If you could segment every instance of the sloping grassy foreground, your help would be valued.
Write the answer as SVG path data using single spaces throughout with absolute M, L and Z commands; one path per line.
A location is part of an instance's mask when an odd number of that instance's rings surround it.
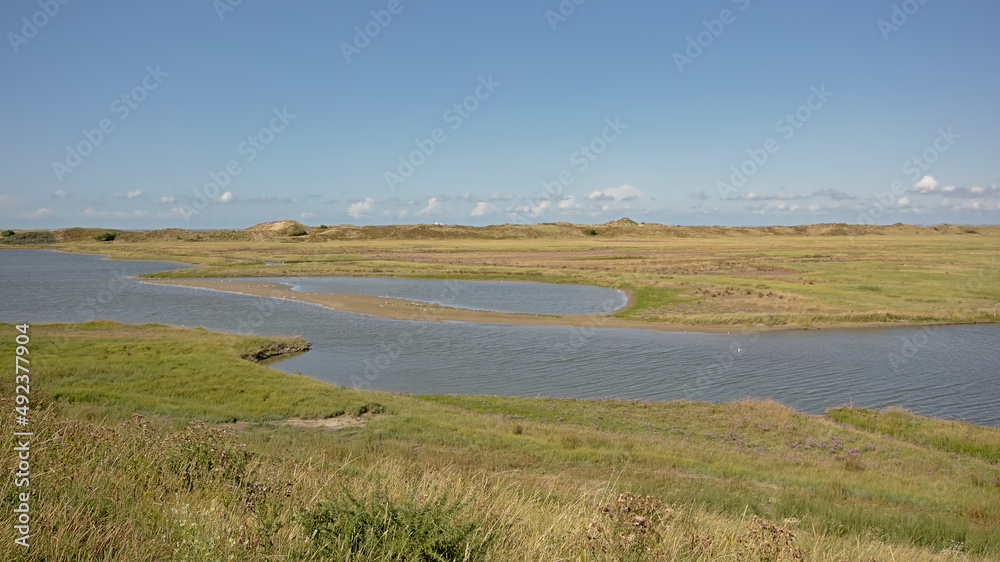
M 14 478 L 1 477 L 0 559 L 79 560 L 972 560 L 1000 558 L 1000 470 L 996 456 L 1000 430 L 921 418 L 906 413 L 836 409 L 828 417 L 803 415 L 772 402 L 701 403 L 563 400 L 476 396 L 413 396 L 344 389 L 262 367 L 246 359 L 264 348 L 292 349 L 302 340 L 236 336 L 203 330 L 104 323 L 32 326 L 31 550 L 13 545 Z M 12 411 L 14 327 L 0 324 L 0 375 L 5 382 L 2 408 Z M 339 430 L 302 428 L 283 423 L 283 418 L 365 414 L 366 424 Z M 3 475 L 15 473 L 15 455 L 8 446 L 0 459 Z M 13 415 L 2 415 L 0 431 L 14 432 Z

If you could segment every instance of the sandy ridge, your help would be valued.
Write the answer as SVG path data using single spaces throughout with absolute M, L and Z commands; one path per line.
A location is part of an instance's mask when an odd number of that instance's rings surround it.
M 890 323 L 886 322 L 825 324 L 806 327 L 797 325 L 767 326 L 695 325 L 659 322 L 649 322 L 619 318 L 600 313 L 588 314 L 542 315 L 485 311 L 447 307 L 423 302 L 350 293 L 295 292 L 290 285 L 263 281 L 243 281 L 193 278 L 173 279 L 141 279 L 142 283 L 164 284 L 230 292 L 269 298 L 279 298 L 316 304 L 336 310 L 402 320 L 440 322 L 444 321 L 504 324 L 569 326 L 585 328 L 615 328 L 681 332 L 725 333 L 747 331 L 765 331 L 807 329 L 881 328 L 892 327 L 943 325 L 951 323 Z
M 508 324 L 644 329 L 671 331 L 726 332 L 737 328 L 729 326 L 699 326 L 654 322 L 646 322 L 616 318 L 600 313 L 590 314 L 543 315 L 495 312 L 445 307 L 411 300 L 380 297 L 350 293 L 295 292 L 288 284 L 258 281 L 244 281 L 186 278 L 182 279 L 142 279 L 143 283 L 165 284 L 223 291 L 272 298 L 280 298 L 318 304 L 335 310 L 403 320 L 440 322 L 445 321 Z

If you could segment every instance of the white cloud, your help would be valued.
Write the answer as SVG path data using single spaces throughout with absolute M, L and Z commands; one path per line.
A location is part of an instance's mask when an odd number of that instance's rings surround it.
M 416 214 L 424 217 L 425 216 L 440 210 L 440 201 L 435 197 L 431 197 L 428 201 L 427 205 Z
M 178 206 L 174 206 L 169 213 L 156 213 L 157 217 L 165 218 L 169 218 L 178 217 L 183 218 L 190 215 L 185 210 Z
M 53 194 L 53 196 L 57 198 L 62 199 L 66 198 L 69 195 L 64 191 L 60 190 L 56 190 Z
M 817 190 L 812 195 L 816 197 L 828 197 L 833 200 L 851 200 L 857 198 L 843 191 L 832 188 L 827 189 Z
M 169 204 L 174 202 L 174 197 L 172 196 L 164 196 L 157 199 L 157 202 Z
M 611 188 L 601 191 L 595 191 L 588 195 L 587 199 L 593 201 L 607 201 L 626 202 L 641 198 L 643 195 L 641 191 L 629 185 L 623 185 L 616 188 Z
M 348 213 L 351 217 L 358 218 L 371 211 L 375 201 L 370 197 L 353 204 L 348 208 Z
M 485 202 L 479 201 L 471 213 L 471 216 L 475 217 L 482 216 L 495 210 L 495 207 L 491 204 Z
M 784 200 L 796 200 L 809 198 L 809 196 L 791 193 L 787 193 L 775 195 L 760 194 L 751 192 L 743 196 L 737 196 L 736 199 L 756 200 L 761 201 Z
M 490 195 L 488 199 L 491 201 L 509 201 L 514 199 L 516 197 L 513 195 L 500 192 L 495 192 Z
M 570 196 L 558 202 L 557 208 L 561 210 L 577 209 L 581 207 L 576 201 L 574 196 Z
M 929 193 L 935 191 L 939 185 L 939 183 L 932 175 L 926 175 L 914 185 L 913 192 L 918 193 Z
M 314 216 L 314 212 L 303 212 L 301 213 L 300 214 L 300 218 L 304 220 L 308 220 Z
M 783 202 L 775 204 L 772 208 L 775 210 L 782 211 L 789 211 L 793 212 L 798 210 L 800 208 L 799 205 L 793 204 L 794 205 L 789 205 Z
M 53 211 L 49 208 L 39 208 L 34 211 L 20 214 L 20 218 L 35 219 L 45 217 L 51 215 Z
M 135 191 L 130 191 L 126 193 L 126 198 L 131 199 L 136 198 L 142 196 L 143 192 L 140 190 L 133 190 Z
M 399 218 L 405 217 L 409 213 L 404 209 L 397 212 L 386 209 L 383 214 L 387 217 L 393 217 L 394 215 Z
M 910 204 L 910 199 L 907 197 L 903 197 L 898 200 L 897 204 L 900 206 L 906 206 Z
M 233 202 L 235 198 L 231 191 L 227 191 L 218 197 L 217 201 L 224 203 Z
M 749 201 L 781 201 L 804 200 L 819 198 L 827 198 L 837 201 L 843 201 L 855 199 L 857 198 L 843 191 L 830 188 L 815 191 L 807 194 L 801 193 L 792 193 L 766 194 L 753 192 L 737 195 L 731 199 L 735 199 Z
M 529 215 L 532 217 L 537 217 L 546 211 L 551 205 L 551 200 L 543 200 L 538 205 L 534 206 L 527 205 L 519 206 L 514 209 L 514 213 L 524 213 Z
M 0 194 L 0 204 L 6 207 L 18 205 L 24 202 L 24 198 L 5 194 Z

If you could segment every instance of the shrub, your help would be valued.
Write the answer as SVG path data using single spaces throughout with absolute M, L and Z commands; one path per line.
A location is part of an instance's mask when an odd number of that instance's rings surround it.
M 23 232 L 12 234 L 8 236 L 0 237 L 3 243 L 11 245 L 32 245 L 49 244 L 57 242 L 54 236 L 51 232 Z
M 307 234 L 306 230 L 300 227 L 296 227 L 289 231 L 288 235 L 291 236 L 303 236 Z
M 588 526 L 584 536 L 586 547 L 593 559 L 608 559 L 626 562 L 665 559 L 664 554 L 660 548 L 662 540 L 670 527 L 668 523 L 673 519 L 673 511 L 657 497 L 624 493 L 619 495 L 616 502 L 600 506 L 599 514 Z
M 0 236 L 5 237 L 3 238 L 14 236 L 15 232 L 11 230 L 2 230 L 4 231 L 0 232 Z
M 93 237 L 97 241 L 102 242 L 111 241 L 115 240 L 118 234 L 115 232 L 105 231 L 107 232 L 95 233 Z
M 328 227 L 326 225 L 322 224 L 317 227 L 318 230 L 326 230 Z
M 755 515 L 752 519 L 748 531 L 736 539 L 737 551 L 737 558 L 743 560 L 775 561 L 794 560 L 805 560 L 805 553 L 799 548 L 794 546 L 795 534 L 788 530 L 778 526 L 770 521 L 760 518 Z
M 485 560 L 495 538 L 482 527 L 483 518 L 462 518 L 462 512 L 466 511 L 467 503 L 462 500 L 450 501 L 447 490 L 443 495 L 419 500 L 413 494 L 405 503 L 390 499 L 385 492 L 379 491 L 357 499 L 344 489 L 340 494 L 304 513 L 302 523 L 316 553 L 328 559 L 415 560 Z
M 591 236 L 595 236 L 599 233 L 595 230 L 597 229 L 590 228 L 588 228 L 583 230 L 584 234 Z

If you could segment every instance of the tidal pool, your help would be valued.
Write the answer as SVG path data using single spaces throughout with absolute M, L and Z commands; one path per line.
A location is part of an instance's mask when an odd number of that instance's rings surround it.
M 723 401 L 749 397 L 776 400 L 802 411 L 814 413 L 849 402 L 866 407 L 900 406 L 924 415 L 961 419 L 980 424 L 1000 426 L 1000 325 L 724 333 L 713 334 L 620 329 L 403 321 L 335 311 L 312 304 L 175 286 L 144 284 L 130 276 L 186 266 L 178 263 L 110 260 L 97 256 L 34 250 L 1 250 L 0 255 L 0 322 L 76 322 L 104 318 L 133 323 L 155 322 L 245 333 L 301 335 L 314 344 L 312 351 L 270 365 L 287 372 L 298 372 L 335 384 L 414 393 L 443 393 L 665 400 L 683 399 Z M 599 287 L 462 281 L 459 301 L 445 304 L 518 312 L 534 298 L 509 292 L 531 291 L 563 306 L 576 306 L 584 313 L 602 309 L 615 294 Z M 442 290 L 446 281 L 395 284 L 398 280 L 275 278 L 305 290 L 327 289 L 426 300 Z M 376 289 L 350 291 L 351 282 Z M 504 296 L 490 301 L 491 287 Z M 42 361 L 45 349 L 31 350 Z

